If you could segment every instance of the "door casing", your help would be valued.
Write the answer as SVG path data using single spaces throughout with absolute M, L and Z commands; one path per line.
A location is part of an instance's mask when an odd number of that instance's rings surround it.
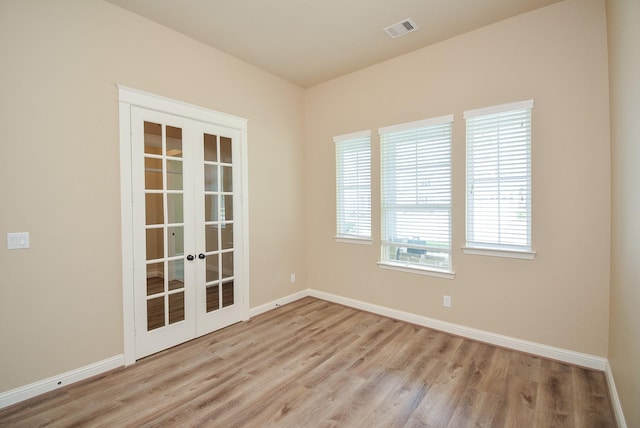
M 240 187 L 241 205 L 236 211 L 241 217 L 243 229 L 240 247 L 235 249 L 241 255 L 243 262 L 241 266 L 243 279 L 237 303 L 241 308 L 243 320 L 249 320 L 249 292 L 250 288 L 249 265 L 248 185 L 247 128 L 247 119 L 238 117 L 127 87 L 118 84 L 119 99 L 120 146 L 121 212 L 122 261 L 124 352 L 124 364 L 127 366 L 135 363 L 135 315 L 133 242 L 134 224 L 133 214 L 132 137 L 131 108 L 136 106 L 219 126 L 235 129 L 240 132 L 240 157 L 241 179 Z

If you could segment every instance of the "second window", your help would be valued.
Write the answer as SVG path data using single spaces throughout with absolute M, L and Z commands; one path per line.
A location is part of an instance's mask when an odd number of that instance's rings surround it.
M 381 204 L 382 218 L 381 263 L 395 266 L 451 272 L 451 144 L 453 115 L 387 127 L 379 129 L 381 141 L 381 187 L 382 197 Z

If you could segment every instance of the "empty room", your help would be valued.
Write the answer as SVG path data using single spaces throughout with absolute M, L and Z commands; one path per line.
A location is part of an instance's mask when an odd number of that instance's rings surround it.
M 640 285 L 640 193 L 640 108 L 639 3 L 635 0 L 351 0 L 347 1 L 257 0 L 0 0 L 0 126 L 2 130 L 0 231 L 7 242 L 0 249 L 0 426 L 410 427 L 640 427 Z

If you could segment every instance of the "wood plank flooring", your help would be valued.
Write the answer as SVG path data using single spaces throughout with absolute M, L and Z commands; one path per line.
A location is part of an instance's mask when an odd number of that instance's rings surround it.
M 115 370 L 0 410 L 0 427 L 72 426 L 142 427 L 405 427 L 616 427 L 603 373 L 560 363 L 492 346 L 309 297 L 144 359 L 129 368 Z

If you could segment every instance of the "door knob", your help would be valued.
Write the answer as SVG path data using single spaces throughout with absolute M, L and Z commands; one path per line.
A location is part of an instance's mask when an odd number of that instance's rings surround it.
M 201 253 L 198 255 L 199 260 L 200 259 L 205 259 L 205 254 Z
M 192 261 L 196 258 L 192 255 L 187 255 L 187 260 Z

